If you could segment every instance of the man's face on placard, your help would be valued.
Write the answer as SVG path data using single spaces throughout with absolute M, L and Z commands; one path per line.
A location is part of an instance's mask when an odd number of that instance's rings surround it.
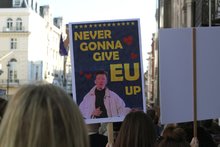
M 95 83 L 98 90 L 100 90 L 104 89 L 107 83 L 107 78 L 105 74 L 99 74 L 97 75 L 96 76 Z

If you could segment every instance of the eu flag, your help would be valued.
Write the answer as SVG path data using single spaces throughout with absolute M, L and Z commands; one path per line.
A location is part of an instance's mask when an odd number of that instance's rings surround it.
M 62 35 L 61 33 L 60 41 L 59 52 L 61 56 L 67 56 L 68 54 L 68 53 L 64 45 L 64 41 L 63 40 Z

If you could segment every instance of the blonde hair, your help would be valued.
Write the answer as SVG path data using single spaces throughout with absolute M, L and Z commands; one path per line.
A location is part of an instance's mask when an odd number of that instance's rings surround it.
M 89 147 L 88 136 L 84 122 L 81 114 L 77 106 L 70 97 L 62 89 L 57 87 L 50 84 L 41 84 L 35 85 L 27 85 L 22 87 L 9 102 L 4 116 L 0 128 L 0 146 L 3 147 Z

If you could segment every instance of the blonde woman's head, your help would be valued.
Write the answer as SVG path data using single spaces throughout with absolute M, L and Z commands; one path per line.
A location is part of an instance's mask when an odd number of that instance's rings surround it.
M 0 146 L 3 147 L 88 147 L 88 138 L 85 125 L 83 119 L 79 110 L 77 106 L 67 94 L 61 89 L 57 87 L 50 84 L 40 84 L 36 85 L 27 85 L 22 87 L 9 102 L 4 116 L 0 128 Z

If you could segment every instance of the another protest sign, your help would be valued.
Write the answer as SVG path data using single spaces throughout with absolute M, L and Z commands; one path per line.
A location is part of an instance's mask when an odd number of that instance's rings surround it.
M 193 51 L 192 47 L 193 41 L 192 34 L 192 28 L 185 28 L 183 29 L 161 29 L 159 32 L 159 51 L 160 83 L 160 90 L 161 122 L 165 124 L 172 123 L 184 122 L 193 121 L 193 93 L 194 89 L 193 84 Z M 220 99 L 219 89 L 220 85 L 220 70 L 219 66 L 220 60 L 219 56 L 220 52 L 219 47 L 220 27 L 205 27 L 203 28 L 196 28 L 196 37 L 195 41 L 196 45 L 196 76 L 197 106 L 197 119 L 200 120 L 218 118 L 220 117 L 220 111 L 219 107 Z

